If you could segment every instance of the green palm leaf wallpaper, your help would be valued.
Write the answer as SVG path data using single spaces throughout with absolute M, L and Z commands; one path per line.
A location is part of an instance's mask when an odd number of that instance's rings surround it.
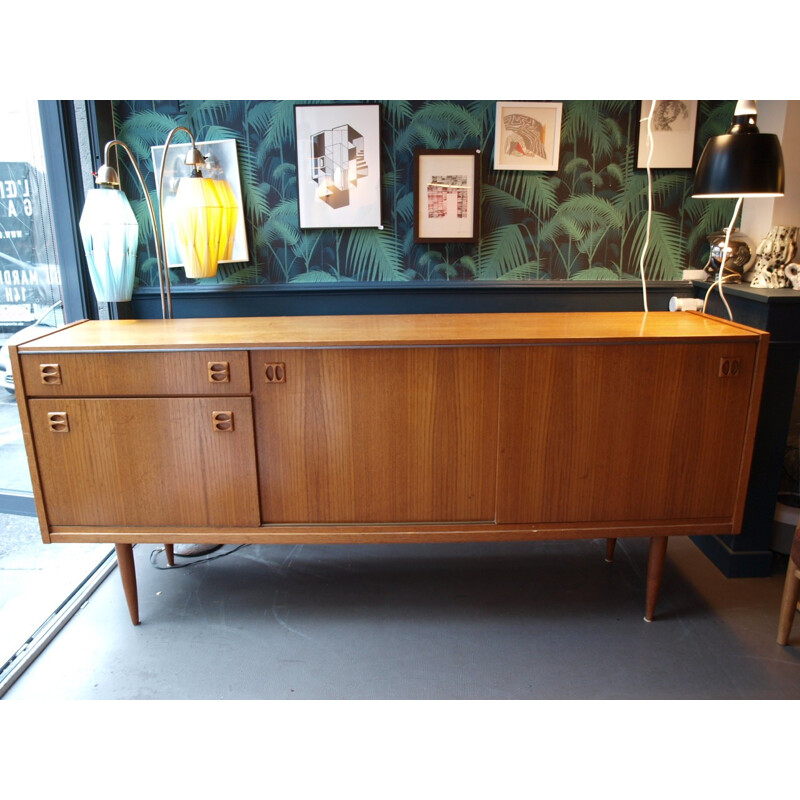
M 221 264 L 216 278 L 194 281 L 185 278 L 182 269 L 170 270 L 175 284 L 282 284 L 312 282 L 607 280 L 637 279 L 647 224 L 647 171 L 634 168 L 641 101 L 564 101 L 559 170 L 551 172 L 493 170 L 496 101 L 371 101 L 381 104 L 381 157 L 383 229 L 334 229 L 303 231 L 299 226 L 293 106 L 316 101 L 136 101 L 114 101 L 115 134 L 132 147 L 156 200 L 150 147 L 163 144 L 170 129 L 179 124 L 189 127 L 199 141 L 236 138 L 250 254 L 249 263 Z M 482 165 L 478 243 L 416 244 L 413 238 L 413 162 L 415 149 L 480 149 Z M 729 224 L 733 201 L 692 200 L 692 171 L 652 170 L 654 209 L 645 273 L 648 280 L 680 280 L 682 268 L 702 268 L 708 255 L 707 235 Z M 734 101 L 700 101 L 696 133 L 696 157 L 709 137 L 725 131 L 732 116 Z M 139 286 L 157 286 L 158 278 L 144 199 L 131 201 L 140 223 Z M 138 196 L 133 175 L 127 175 L 131 199 Z

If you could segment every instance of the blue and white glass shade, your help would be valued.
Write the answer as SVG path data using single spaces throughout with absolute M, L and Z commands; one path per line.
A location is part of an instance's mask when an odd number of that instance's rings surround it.
M 97 299 L 102 302 L 127 302 L 132 298 L 138 243 L 138 224 L 125 193 L 118 189 L 101 187 L 89 190 L 79 224 L 91 279 Z

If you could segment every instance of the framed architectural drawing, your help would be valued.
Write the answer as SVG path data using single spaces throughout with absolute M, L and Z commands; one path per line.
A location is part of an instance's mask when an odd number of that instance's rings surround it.
M 330 228 L 381 227 L 380 108 L 378 104 L 355 104 L 295 105 L 295 123 L 298 175 L 299 222 L 301 229 Z
M 245 218 L 236 139 L 196 142 L 196 146 L 206 158 L 205 165 L 202 170 L 203 177 L 224 180 L 230 185 L 238 210 L 232 252 L 230 258 L 221 258 L 219 263 L 248 262 L 249 255 L 245 224 Z M 172 143 L 169 147 L 167 164 L 165 168 L 163 186 L 164 195 L 163 204 L 165 221 L 164 232 L 168 267 L 183 267 L 183 258 L 180 254 L 169 223 L 170 205 L 176 194 L 178 180 L 189 175 L 191 168 L 184 164 L 184 160 L 191 146 L 191 143 Z M 158 179 L 164 152 L 164 145 L 151 147 L 156 187 L 158 193 Z
M 558 169 L 559 162 L 562 103 L 530 102 L 497 102 L 494 162 L 494 168 L 498 170 L 525 170 L 554 171 Z
M 650 168 L 690 169 L 694 164 L 695 134 L 698 102 L 694 100 L 657 100 L 655 104 L 651 125 L 653 144 Z M 637 168 L 646 169 L 650 151 L 647 120 L 653 101 L 641 101 L 640 114 L 639 135 L 637 145 Z
M 478 237 L 479 165 L 479 150 L 417 150 L 414 157 L 414 238 L 416 242 L 476 242 Z

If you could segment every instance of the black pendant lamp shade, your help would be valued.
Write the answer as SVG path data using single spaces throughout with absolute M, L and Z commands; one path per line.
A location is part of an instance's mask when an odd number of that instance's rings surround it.
M 711 138 L 706 144 L 695 171 L 693 197 L 717 198 L 722 197 L 736 198 L 747 196 L 776 197 L 784 195 L 784 167 L 780 142 L 776 134 L 761 134 L 756 125 L 755 103 L 751 101 L 739 101 L 734 113 L 733 124 L 727 134 Z

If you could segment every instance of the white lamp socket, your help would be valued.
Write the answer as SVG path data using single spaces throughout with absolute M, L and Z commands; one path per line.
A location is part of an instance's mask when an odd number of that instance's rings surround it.
M 669 309 L 671 312 L 680 311 L 701 311 L 703 306 L 703 300 L 692 298 L 680 298 L 673 296 L 670 300 L 669 305 Z

